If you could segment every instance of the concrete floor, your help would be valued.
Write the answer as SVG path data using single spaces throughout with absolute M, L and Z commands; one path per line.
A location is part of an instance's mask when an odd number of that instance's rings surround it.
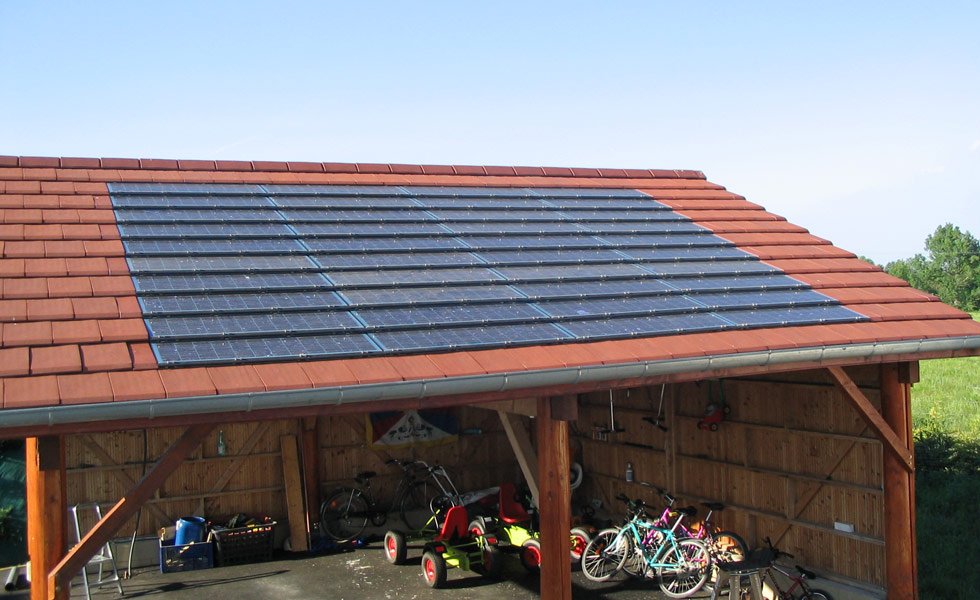
M 166 600 L 304 600 L 313 598 L 336 600 L 424 600 L 428 599 L 499 600 L 535 599 L 539 597 L 538 577 L 525 571 L 515 555 L 504 554 L 502 579 L 489 580 L 470 572 L 450 569 L 447 589 L 431 590 L 423 583 L 419 564 L 420 548 L 410 548 L 408 565 L 392 566 L 385 561 L 379 542 L 357 550 L 324 556 L 285 558 L 268 562 L 161 575 L 157 569 L 144 569 L 134 572 L 132 579 L 123 582 L 126 598 L 144 598 Z M 597 584 L 586 579 L 579 570 L 572 573 L 573 598 L 589 600 L 647 600 L 663 598 L 655 581 L 642 582 L 628 580 L 624 576 L 603 584 Z M 105 600 L 119 598 L 113 586 L 93 591 L 93 599 Z M 73 599 L 86 598 L 78 578 L 72 594 Z M 0 599 L 28 598 L 27 592 L 12 594 L 0 593 Z M 705 591 L 697 596 L 705 599 L 709 595 Z

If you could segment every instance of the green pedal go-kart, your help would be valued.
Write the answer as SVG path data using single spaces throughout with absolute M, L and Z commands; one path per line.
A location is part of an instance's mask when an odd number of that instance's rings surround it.
M 448 568 L 458 568 L 478 573 L 491 578 L 497 577 L 500 571 L 499 552 L 496 547 L 497 541 L 494 535 L 474 532 L 467 527 L 468 517 L 466 509 L 461 506 L 452 506 L 448 511 L 438 533 L 430 539 L 423 540 L 423 553 L 421 561 L 423 579 L 428 586 L 434 588 L 441 588 L 446 585 Z M 386 533 L 384 540 L 384 554 L 389 563 L 399 565 L 405 563 L 407 558 L 407 544 L 405 534 L 395 530 L 391 530 Z
M 521 564 L 531 572 L 536 572 L 540 569 L 542 553 L 535 515 L 529 512 L 522 503 L 513 483 L 505 483 L 500 486 L 499 497 L 499 513 L 497 518 L 479 517 L 470 522 L 469 530 L 476 535 L 496 534 L 500 541 L 501 546 L 508 546 L 519 549 Z M 589 532 L 583 528 L 576 527 L 570 530 L 570 561 L 574 565 L 579 563 L 585 548 L 591 540 Z

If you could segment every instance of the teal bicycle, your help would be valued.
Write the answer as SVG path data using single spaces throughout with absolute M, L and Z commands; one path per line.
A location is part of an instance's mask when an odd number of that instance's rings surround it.
M 681 538 L 676 534 L 684 518 L 692 516 L 693 509 L 685 508 L 676 510 L 677 518 L 670 528 L 656 526 L 656 519 L 647 513 L 642 500 L 631 500 L 623 495 L 616 497 L 627 504 L 627 519 L 623 526 L 601 530 L 585 548 L 581 563 L 583 572 L 591 581 L 606 582 L 623 569 L 628 560 L 641 561 L 646 570 L 656 574 L 660 588 L 665 595 L 674 598 L 687 598 L 698 592 L 708 581 L 711 571 L 711 556 L 708 546 L 699 539 Z M 636 570 L 638 565 L 632 564 L 630 570 Z

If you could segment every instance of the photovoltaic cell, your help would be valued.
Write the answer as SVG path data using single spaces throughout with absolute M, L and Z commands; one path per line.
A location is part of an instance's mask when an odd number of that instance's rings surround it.
M 756 260 L 729 260 L 716 262 L 708 261 L 651 262 L 641 264 L 642 268 L 650 274 L 667 277 L 672 276 L 732 275 L 754 274 L 780 272 L 776 268 Z
M 419 252 L 385 253 L 378 252 L 372 253 L 316 255 L 315 259 L 320 266 L 325 269 L 350 268 L 424 268 L 442 265 L 477 265 L 485 263 L 473 254 L 462 252 Z
M 271 237 L 296 237 L 287 225 L 269 224 L 243 224 L 208 223 L 204 224 L 153 224 L 135 225 L 119 224 L 118 228 L 123 239 L 137 238 L 141 239 L 158 238 L 172 238 L 176 239 L 195 238 L 235 238 L 258 237 L 266 238 Z
M 521 249 L 530 247 L 559 249 L 564 248 L 589 248 L 610 246 L 596 237 L 587 235 L 573 235 L 511 236 L 495 236 L 483 235 L 461 238 L 469 247 L 483 250 L 506 249 Z
M 314 273 L 254 273 L 242 274 L 175 275 L 137 275 L 133 277 L 138 293 L 187 292 L 208 292 L 253 289 L 272 290 L 322 288 L 330 285 L 321 275 Z
M 793 307 L 769 309 L 731 310 L 718 313 L 724 318 L 740 326 L 780 326 L 792 324 L 812 324 L 838 322 L 850 322 L 867 319 L 853 311 L 842 306 L 814 306 L 812 307 Z
M 274 206 L 270 198 L 262 196 L 200 195 L 193 196 L 173 195 L 150 195 L 143 194 L 128 196 L 113 196 L 113 206 L 120 208 L 270 208 Z
M 419 206 L 413 199 L 405 197 L 375 197 L 321 196 L 274 196 L 272 200 L 276 206 L 287 208 L 348 208 L 371 209 L 387 208 L 392 209 L 414 209 Z
M 397 351 L 444 350 L 458 348 L 488 346 L 503 346 L 519 344 L 555 342 L 570 339 L 568 334 L 551 324 L 535 323 L 516 325 L 498 325 L 492 326 L 406 330 L 374 333 L 374 337 L 380 342 L 384 350 Z
M 335 252 L 374 251 L 378 252 L 393 251 L 400 251 L 409 252 L 442 249 L 458 249 L 468 247 L 465 243 L 453 237 L 367 237 L 363 238 L 314 238 L 306 239 L 305 244 L 314 252 Z
M 593 338 L 625 337 L 643 335 L 657 335 L 699 332 L 724 329 L 728 324 L 712 313 L 693 313 L 635 317 L 612 318 L 592 320 L 566 321 L 561 325 L 577 337 L 586 339 Z
M 418 221 L 432 221 L 433 217 L 420 210 L 371 210 L 337 209 L 322 210 L 312 209 L 297 210 L 293 209 L 282 209 L 281 213 L 287 221 L 308 223 L 319 222 L 362 222 L 385 223 L 405 221 L 409 222 Z
M 651 261 L 698 261 L 740 259 L 748 259 L 753 257 L 749 254 L 735 247 L 719 246 L 704 247 L 664 248 L 624 248 L 620 251 L 632 258 Z
M 247 336 L 313 332 L 335 332 L 359 328 L 360 324 L 347 311 L 318 311 L 313 312 L 262 313 L 258 314 L 240 314 L 153 318 L 147 319 L 148 328 L 151 333 L 151 340 L 184 339 L 199 337 Z
M 538 306 L 551 316 L 558 317 L 611 316 L 638 313 L 661 313 L 685 311 L 691 311 L 698 308 L 698 303 L 691 299 L 680 295 L 669 295 L 665 296 L 638 296 L 622 298 L 590 299 L 586 300 L 541 302 Z
M 117 222 L 126 223 L 156 222 L 163 223 L 227 222 L 275 222 L 284 220 L 275 210 L 267 209 L 244 210 L 226 209 L 116 209 Z
M 553 298 L 580 298 L 594 296 L 667 293 L 674 289 L 661 280 L 652 279 L 634 279 L 582 282 L 578 281 L 545 283 L 523 283 L 513 286 L 527 297 L 536 299 Z
M 447 268 L 441 269 L 350 271 L 338 271 L 330 273 L 330 278 L 339 285 L 393 285 L 462 283 L 495 281 L 502 279 L 488 269 L 476 268 Z
M 133 182 L 109 182 L 108 187 L 110 192 L 114 197 L 119 194 L 160 194 L 173 195 L 196 194 L 200 195 L 223 194 L 262 194 L 264 191 L 262 187 L 254 184 L 226 184 L 204 183 L 155 183 Z
M 466 209 L 542 209 L 550 207 L 543 199 L 525 198 L 501 198 L 457 197 L 423 197 L 412 198 L 416 204 L 427 209 L 455 209 L 459 210 Z
M 324 196 L 346 196 L 350 197 L 371 196 L 387 197 L 392 196 L 402 196 L 407 194 L 400 186 L 342 185 L 300 185 L 278 184 L 263 185 L 264 190 L 274 196 L 297 196 L 301 195 Z
M 357 235 L 378 236 L 405 235 L 420 235 L 438 233 L 444 233 L 448 232 L 442 225 L 435 223 L 388 223 L 380 222 L 375 224 L 347 223 L 315 223 L 311 224 L 297 223 L 292 227 L 302 236 L 353 236 Z
M 201 255 L 258 254 L 292 254 L 306 251 L 305 246 L 295 239 L 221 239 L 213 240 L 191 239 L 130 239 L 123 242 L 127 255 L 134 257 L 152 255 L 184 255 L 188 254 Z
M 191 257 L 180 257 L 132 258 L 128 259 L 131 272 L 136 273 L 228 272 L 283 271 L 306 271 L 318 269 L 318 265 L 305 256 L 195 256 Z
M 509 280 L 515 281 L 526 280 L 563 279 L 575 278 L 580 279 L 600 279 L 614 277 L 619 278 L 648 276 L 646 272 L 636 265 L 624 264 L 597 264 L 595 265 L 560 265 L 499 267 L 495 269 Z
M 448 305 L 402 308 L 380 308 L 357 310 L 357 316 L 369 326 L 390 327 L 399 327 L 424 325 L 429 326 L 440 326 L 444 324 L 480 324 L 484 323 L 542 319 L 544 315 L 526 303 L 509 303 L 503 304 Z
M 508 251 L 484 251 L 477 253 L 481 258 L 490 263 L 518 264 L 517 263 L 533 264 L 552 263 L 619 262 L 630 259 L 613 250 L 582 250 L 535 250 L 524 251 L 520 250 Z
M 313 358 L 340 356 L 354 356 L 377 352 L 379 348 L 364 334 L 340 334 L 336 335 L 292 335 L 276 337 L 160 342 L 155 344 L 162 366 L 246 362 L 258 362 L 274 360 Z

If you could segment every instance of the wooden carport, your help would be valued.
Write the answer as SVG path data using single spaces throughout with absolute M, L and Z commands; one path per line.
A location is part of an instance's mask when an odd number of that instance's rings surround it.
M 570 580 L 562 559 L 567 555 L 568 497 L 569 422 L 575 420 L 584 394 L 665 384 L 823 370 L 886 449 L 882 456 L 886 587 L 890 598 L 915 598 L 914 498 L 908 392 L 919 360 L 980 354 L 980 327 L 966 316 L 714 184 L 695 171 L 622 170 L 296 163 L 0 157 L 0 242 L 2 246 L 2 344 L 0 437 L 28 437 L 29 545 L 35 579 L 32 598 L 65 598 L 69 579 L 219 424 L 356 415 L 372 411 L 484 405 L 508 412 L 506 404 L 531 398 L 536 414 L 538 483 L 543 511 L 543 597 L 571 598 Z M 725 330 L 585 342 L 429 354 L 300 361 L 234 366 L 159 368 L 122 245 L 106 182 L 393 186 L 511 186 L 639 190 L 711 233 L 862 316 L 860 322 Z M 81 544 L 65 554 L 65 435 L 158 427 L 185 428 L 151 470 L 131 488 Z M 851 366 L 879 365 L 880 412 L 847 370 Z M 304 479 L 316 479 L 316 469 L 307 460 Z

